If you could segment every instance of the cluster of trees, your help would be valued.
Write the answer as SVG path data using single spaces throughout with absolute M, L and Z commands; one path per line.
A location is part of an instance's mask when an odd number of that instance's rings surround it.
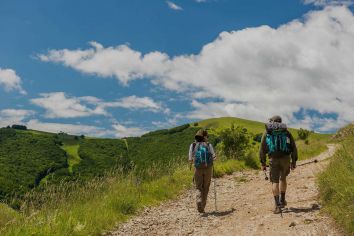
M 27 127 L 24 125 L 19 125 L 15 124 L 11 126 L 12 129 L 25 130 L 27 130 Z
M 4 128 L 0 130 L 0 199 L 5 200 L 10 198 L 15 194 L 20 197 L 29 190 L 40 183 L 41 179 L 49 173 L 61 168 L 65 168 L 67 165 L 67 160 L 66 153 L 55 144 L 52 139 L 48 139 L 47 137 L 38 135 L 33 135 L 30 133 L 20 133 L 13 129 Z

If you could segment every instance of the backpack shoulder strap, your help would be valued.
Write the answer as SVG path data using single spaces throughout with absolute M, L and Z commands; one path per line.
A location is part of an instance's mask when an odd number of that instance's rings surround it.
M 210 152 L 211 147 L 210 149 L 210 147 L 211 143 L 207 142 L 206 143 L 208 152 Z

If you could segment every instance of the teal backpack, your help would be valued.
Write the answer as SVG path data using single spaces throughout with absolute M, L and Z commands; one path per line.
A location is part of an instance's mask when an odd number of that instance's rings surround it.
M 193 143 L 193 149 L 195 154 L 194 157 L 194 162 L 195 168 L 199 169 L 203 168 L 207 168 L 207 167 L 212 165 L 213 163 L 213 158 L 209 148 L 209 144 L 207 143 Z
M 268 154 L 272 154 L 276 152 L 281 152 L 285 154 L 290 154 L 292 151 L 289 133 L 286 129 L 282 129 L 278 130 L 270 130 L 266 135 L 266 143 L 268 151 Z

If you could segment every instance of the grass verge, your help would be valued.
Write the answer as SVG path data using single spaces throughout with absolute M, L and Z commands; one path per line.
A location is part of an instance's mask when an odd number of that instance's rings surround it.
M 309 138 L 308 140 L 308 144 L 306 144 L 304 140 L 296 140 L 296 144 L 298 149 L 298 152 L 299 160 L 303 160 L 314 157 L 327 150 L 327 145 L 332 135 L 330 134 L 320 134 L 312 133 Z
M 165 200 L 174 198 L 186 189 L 192 186 L 193 171 L 190 171 L 186 165 L 177 167 L 173 173 L 154 180 L 142 182 L 133 175 L 127 176 L 124 179 L 122 175 L 117 174 L 94 180 L 84 186 L 77 183 L 63 183 L 60 187 L 56 186 L 52 189 L 48 189 L 45 193 L 41 192 L 38 196 L 33 196 L 21 213 L 15 212 L 10 209 L 6 208 L 6 211 L 0 211 L 0 235 L 96 235 L 100 234 L 106 230 L 110 230 L 126 220 L 133 215 L 137 213 L 146 206 L 153 206 Z M 246 161 L 232 160 L 215 162 L 215 168 L 216 172 L 219 177 L 248 167 Z M 40 208 L 33 207 L 39 204 Z
M 346 231 L 350 235 L 354 235 L 354 148 L 353 146 L 354 138 L 347 140 L 342 143 L 343 147 L 338 150 L 333 157 L 328 167 L 324 172 L 320 174 L 318 179 L 320 190 L 320 197 L 324 206 L 324 210 L 330 214 Z

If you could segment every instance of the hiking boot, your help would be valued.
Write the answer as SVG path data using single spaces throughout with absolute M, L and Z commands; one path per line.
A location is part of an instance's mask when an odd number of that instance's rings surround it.
M 278 206 L 275 206 L 275 208 L 273 212 L 275 213 L 273 214 L 280 214 L 281 212 L 281 210 L 280 205 L 276 205 Z
M 201 203 L 197 203 L 197 209 L 199 213 L 205 213 Z
M 201 213 L 205 213 L 204 209 L 199 209 L 198 207 L 198 212 Z
M 281 208 L 285 208 L 283 207 L 287 206 L 287 201 L 286 200 L 282 201 L 281 199 L 279 206 Z

